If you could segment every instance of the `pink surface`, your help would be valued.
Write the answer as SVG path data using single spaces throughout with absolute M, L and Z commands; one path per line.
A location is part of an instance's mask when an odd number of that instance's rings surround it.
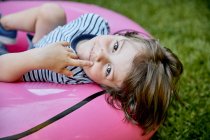
M 0 138 L 11 135 L 23 132 L 47 120 L 57 114 L 77 103 L 88 96 L 101 90 L 101 88 L 96 85 L 91 84 L 81 85 L 62 85 L 47 83 L 0 83 Z M 139 140 L 148 139 L 155 132 L 153 132 L 146 136 L 141 136 L 142 129 L 123 120 L 124 116 L 122 112 L 113 108 L 106 103 L 104 95 L 99 97 L 98 97 L 81 108 L 48 126 L 35 133 L 23 138 L 23 139 L 38 140 L 42 139 L 45 140 L 56 140 L 60 139 L 75 140 L 94 140 L 98 139 L 103 140 Z M 83 13 L 93 12 L 103 16 L 110 24 L 112 33 L 121 29 L 133 29 L 145 32 L 142 28 L 132 21 L 125 17 L 114 12 L 94 5 L 90 5 L 72 2 L 63 2 L 59 1 L 57 3 L 64 7 L 68 17 L 68 21 L 69 21 L 77 17 Z M 0 2 L 1 13 L 6 14 L 18 11 L 35 6 L 43 4 L 45 2 L 38 2 L 30 1 L 32 2 L 23 1 L 25 2 L 10 1 L 8 2 Z M 18 37 L 18 44 L 8 47 L 12 51 L 17 51 L 24 50 L 27 46 L 24 34 L 23 32 L 19 32 Z

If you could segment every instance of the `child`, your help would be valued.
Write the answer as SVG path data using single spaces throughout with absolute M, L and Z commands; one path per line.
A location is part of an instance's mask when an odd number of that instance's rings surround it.
M 107 101 L 114 107 L 122 109 L 125 113 L 126 118 L 142 127 L 146 133 L 156 128 L 164 121 L 172 96 L 177 97 L 176 90 L 176 84 L 183 70 L 182 64 L 176 56 L 169 49 L 163 48 L 160 45 L 155 39 L 146 39 L 137 32 L 129 32 L 123 33 L 119 32 L 115 35 L 109 35 L 109 27 L 107 22 L 100 16 L 93 14 L 85 14 L 70 23 L 65 24 L 66 20 L 64 11 L 58 6 L 54 4 L 45 4 L 45 5 L 2 17 L 0 21 L 3 30 L 9 34 L 16 34 L 16 29 L 35 33 L 31 44 L 28 51 L 17 53 L 6 53 L 0 56 L 0 81 L 9 82 L 13 82 L 18 80 L 29 81 L 54 82 L 64 84 L 73 84 L 97 82 L 111 94 L 107 97 Z M 11 36 L 10 41 L 15 40 Z M 1 33 L 2 36 L 6 34 Z

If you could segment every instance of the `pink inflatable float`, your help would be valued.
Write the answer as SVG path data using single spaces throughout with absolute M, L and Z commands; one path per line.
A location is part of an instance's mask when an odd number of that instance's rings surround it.
M 140 128 L 130 123 L 124 121 L 124 116 L 123 112 L 115 109 L 108 105 L 102 92 L 100 87 L 94 84 L 78 85 L 61 85 L 49 83 L 0 83 L 0 139 L 16 139 L 39 140 L 56 140 L 60 139 L 75 140 L 134 140 L 141 140 L 148 139 L 152 136 L 154 132 L 152 132 L 147 135 L 142 135 L 143 130 Z M 94 5 L 71 2 L 58 1 L 57 3 L 64 8 L 68 16 L 68 22 L 84 13 L 88 13 L 92 12 L 100 15 L 107 19 L 110 24 L 112 33 L 122 29 L 133 29 L 149 34 L 134 22 L 123 16 L 114 12 Z M 0 3 L 0 10 L 3 15 L 43 4 L 45 2 L 25 1 L 9 1 Z M 24 32 L 18 32 L 18 41 L 16 45 L 8 46 L 9 50 L 13 52 L 25 50 L 27 46 Z

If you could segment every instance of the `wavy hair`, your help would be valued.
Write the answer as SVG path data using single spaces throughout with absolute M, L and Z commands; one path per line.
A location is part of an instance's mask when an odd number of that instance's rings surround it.
M 106 99 L 109 104 L 118 109 L 122 109 L 124 111 L 126 119 L 138 125 L 144 129 L 146 133 L 156 128 L 162 123 L 163 123 L 166 117 L 168 108 L 173 96 L 174 98 L 179 99 L 176 86 L 179 79 L 183 71 L 183 65 L 175 54 L 169 49 L 160 46 L 159 42 L 151 37 L 146 39 L 137 32 L 131 31 L 124 34 L 120 34 L 132 40 L 140 43 L 145 45 L 143 53 L 140 53 L 135 56 L 130 73 L 128 73 L 123 83 L 122 88 L 118 89 L 114 89 L 109 87 L 105 87 L 109 94 L 107 95 Z

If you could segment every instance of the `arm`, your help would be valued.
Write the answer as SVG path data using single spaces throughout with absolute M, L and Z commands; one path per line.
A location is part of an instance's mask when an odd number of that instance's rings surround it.
M 36 59 L 34 59 L 33 52 L 34 52 L 33 50 L 29 50 L 29 51 L 17 53 L 11 53 L 0 56 L 0 81 L 9 82 L 11 82 L 19 80 L 23 74 L 30 70 L 35 69 L 37 64 Z M 32 57 L 29 57 L 30 56 Z
M 65 68 L 70 65 L 73 66 L 90 66 L 93 64 L 92 63 L 88 61 L 78 60 L 76 55 L 68 48 L 63 46 L 67 46 L 70 45 L 66 42 L 58 42 L 60 43 L 55 43 L 51 44 L 46 47 L 33 49 L 23 52 L 15 53 L 11 53 L 0 56 L 0 81 L 7 82 L 14 82 L 18 80 L 27 72 L 31 70 L 38 69 L 47 69 L 52 70 L 58 73 L 64 74 L 67 76 L 72 76 L 72 72 L 71 72 Z

